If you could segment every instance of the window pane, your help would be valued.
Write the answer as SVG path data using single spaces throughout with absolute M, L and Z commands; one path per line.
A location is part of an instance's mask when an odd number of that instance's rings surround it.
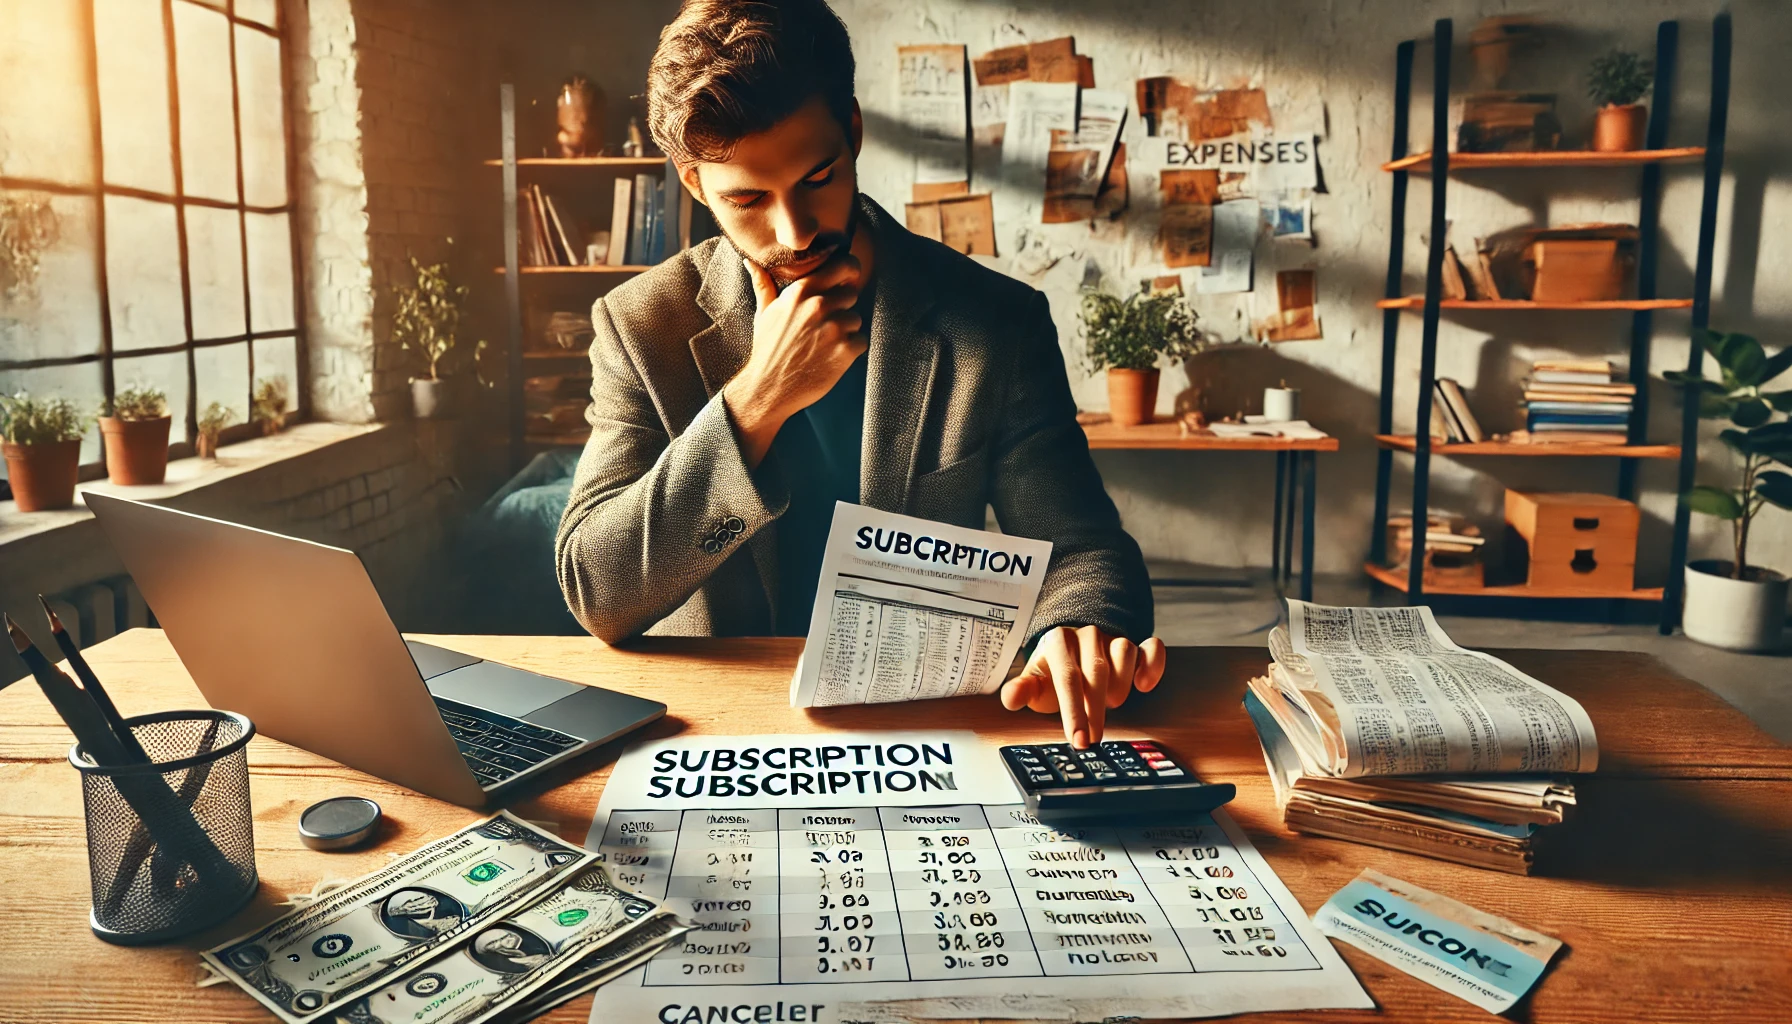
M 243 334 L 246 329 L 243 290 L 244 282 L 239 217 L 238 211 L 189 206 L 185 208 L 192 307 L 193 337 L 212 338 Z
M 201 416 L 210 403 L 216 401 L 234 412 L 233 423 L 245 422 L 250 390 L 248 342 L 240 342 L 219 346 L 205 346 L 194 349 L 197 389 L 197 411 Z
M 176 3 L 173 8 L 180 117 L 180 140 L 184 187 L 186 194 L 231 201 L 237 200 L 233 101 L 231 91 L 228 23 L 223 14 L 187 3 Z
M 236 0 L 235 12 L 238 17 L 272 27 L 276 26 L 276 0 Z
M 0 147 L 0 175 L 40 179 L 79 185 L 93 184 L 94 164 L 88 51 L 82 8 L 86 0 L 9 0 L 0 4 L 0 131 L 5 141 Z
M 284 378 L 287 384 L 289 411 L 298 409 L 301 391 L 297 365 L 295 338 L 256 339 L 253 343 L 254 379 L 258 383 L 276 378 Z
M 23 360 L 91 353 L 101 349 L 101 326 L 97 263 L 96 200 L 90 197 L 0 190 L 0 204 L 8 208 L 7 217 L 18 225 L 33 225 L 31 235 L 49 240 L 37 254 L 37 274 L 19 279 L 0 268 L 0 360 Z
M 187 338 L 181 299 L 180 263 L 175 210 L 171 204 L 117 196 L 106 196 L 108 288 L 115 350 L 183 344 Z
M 276 206 L 286 202 L 286 152 L 279 40 L 262 32 L 239 26 L 235 29 L 237 45 L 237 70 L 240 93 L 240 116 L 243 135 L 244 186 L 245 201 L 251 205 Z
M 120 358 L 115 361 L 114 380 L 116 389 L 152 387 L 160 389 L 166 394 L 168 407 L 173 419 L 170 436 L 171 443 L 186 440 L 186 415 L 189 379 L 186 353 L 173 353 Z
M 98 55 L 99 89 L 106 180 L 111 183 L 172 194 L 174 187 L 163 16 L 159 0 L 95 0 L 95 28 Z
M 91 416 L 97 409 L 103 396 L 102 372 L 98 361 L 80 364 L 55 366 L 26 370 L 0 371 L 0 392 L 9 396 L 23 391 L 38 399 L 59 397 L 70 399 L 84 416 Z M 99 461 L 100 441 L 97 426 L 91 426 L 83 439 L 82 463 L 95 463 Z M 0 460 L 0 477 L 5 473 L 4 460 Z
M 246 214 L 251 290 L 250 298 L 252 331 L 259 332 L 293 329 L 296 325 L 293 306 L 293 272 L 289 214 Z

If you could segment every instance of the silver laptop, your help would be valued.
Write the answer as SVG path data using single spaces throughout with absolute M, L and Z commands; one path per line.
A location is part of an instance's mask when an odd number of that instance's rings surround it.
M 267 735 L 429 795 L 466 806 L 481 806 L 551 767 L 664 715 L 664 703 L 564 681 L 400 637 L 359 558 L 353 552 L 174 510 L 88 492 L 85 498 L 204 697 L 215 707 L 245 714 Z

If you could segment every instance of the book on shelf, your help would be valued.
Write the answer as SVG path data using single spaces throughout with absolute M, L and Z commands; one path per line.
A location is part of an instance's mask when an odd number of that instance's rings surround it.
M 1591 405 L 1610 404 L 1630 406 L 1634 397 L 1634 391 L 1582 391 L 1568 390 L 1563 386 L 1546 386 L 1539 388 L 1526 388 L 1522 395 L 1527 402 L 1565 402 Z
M 574 247 L 556 205 L 551 197 L 542 192 L 537 185 L 537 193 L 544 205 L 550 222 L 554 230 L 553 234 L 565 258 L 564 266 L 580 265 L 584 262 L 582 253 Z
M 1450 406 L 1452 414 L 1463 429 L 1465 438 L 1469 442 L 1478 443 L 1485 440 L 1485 434 L 1469 406 L 1464 391 L 1456 380 L 1449 378 L 1442 378 L 1438 382 Z
M 618 266 L 627 264 L 631 206 L 632 202 L 633 180 L 625 176 L 619 176 L 614 182 L 611 226 L 605 263 Z
M 1298 832 L 1353 841 L 1484 868 L 1528 875 L 1540 833 L 1569 817 L 1577 802 L 1569 773 L 1594 770 L 1598 757 L 1595 730 L 1579 703 L 1494 657 L 1455 645 L 1425 607 L 1331 608 L 1289 600 L 1288 623 L 1270 632 L 1268 672 L 1249 681 L 1244 706 L 1257 733 L 1285 827 Z
M 1584 428 L 1605 429 L 1627 427 L 1629 419 L 1629 412 L 1602 413 L 1553 412 L 1532 410 L 1527 417 L 1527 429 L 1561 429 Z
M 1509 442 L 1513 444 L 1592 444 L 1620 446 L 1629 444 L 1627 433 L 1619 431 L 1541 431 L 1517 430 L 1510 435 Z
M 1584 414 L 1595 415 L 1613 415 L 1627 418 L 1633 407 L 1629 401 L 1617 402 L 1587 402 L 1571 400 L 1547 400 L 1529 399 L 1525 406 L 1532 412 Z
M 653 175 L 639 174 L 634 177 L 634 192 L 630 217 L 629 248 L 630 259 L 637 264 L 651 263 L 648 250 L 648 216 L 652 203 L 656 179 Z

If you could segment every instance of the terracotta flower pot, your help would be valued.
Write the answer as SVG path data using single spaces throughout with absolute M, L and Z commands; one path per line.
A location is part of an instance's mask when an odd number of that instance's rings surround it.
M 112 484 L 131 486 L 163 483 L 166 475 L 171 415 L 148 420 L 126 420 L 115 417 L 100 417 L 99 423 L 105 447 L 108 475 Z
M 0 445 L 7 466 L 9 482 L 19 511 L 28 512 L 66 508 L 72 506 L 79 468 L 81 441 L 77 440 L 26 445 L 7 442 Z
M 1644 104 L 1605 105 L 1597 110 L 1592 149 L 1601 152 L 1620 152 L 1633 151 L 1641 149 L 1645 130 L 1647 108 Z
M 1159 370 L 1108 369 L 1107 376 L 1111 420 L 1118 426 L 1134 426 L 1151 422 L 1154 416 L 1159 382 Z

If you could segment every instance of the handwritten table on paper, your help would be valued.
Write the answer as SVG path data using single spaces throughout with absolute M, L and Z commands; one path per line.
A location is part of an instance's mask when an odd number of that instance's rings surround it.
M 965 1016 L 1078 1019 L 1109 1016 L 1186 1017 L 1264 1009 L 1369 1006 L 1358 984 L 1250 844 L 1223 813 L 1153 826 L 1056 828 L 1028 814 L 989 747 L 971 733 L 883 734 L 825 737 L 763 737 L 665 741 L 625 754 L 605 792 L 589 840 L 620 885 L 666 903 L 697 929 L 641 970 L 599 991 L 592 1019 L 700 1024 L 771 1005 L 788 1020 L 861 1021 Z

